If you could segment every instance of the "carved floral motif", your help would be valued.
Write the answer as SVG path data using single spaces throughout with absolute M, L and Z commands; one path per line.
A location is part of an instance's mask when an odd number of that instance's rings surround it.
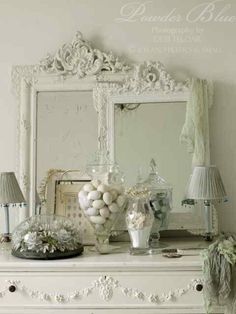
M 197 284 L 202 284 L 202 279 L 193 279 L 186 287 L 160 294 L 144 292 L 133 288 L 123 287 L 120 282 L 112 277 L 108 276 L 100 276 L 97 280 L 93 281 L 89 287 L 83 288 L 66 294 L 58 293 L 50 293 L 31 289 L 18 280 L 7 280 L 8 285 L 12 285 L 16 287 L 16 291 L 19 291 L 32 298 L 35 298 L 44 301 L 62 303 L 68 303 L 76 299 L 81 299 L 88 296 L 90 294 L 95 290 L 98 290 L 100 298 L 106 302 L 111 300 L 113 296 L 113 290 L 119 290 L 126 297 L 136 299 L 140 301 L 155 304 L 159 304 L 174 301 L 183 295 L 191 291 L 195 290 Z M 8 291 L 8 286 L 0 292 L 0 297 L 4 297 Z
M 63 46 L 59 48 L 57 52 L 53 55 L 48 54 L 46 58 L 42 59 L 40 62 L 40 70 L 47 73 L 52 73 L 62 75 L 76 75 L 81 78 L 87 75 L 95 75 L 103 71 L 109 71 L 113 73 L 118 72 L 123 72 L 127 71 L 131 68 L 126 65 L 111 53 L 106 53 L 92 47 L 90 43 L 84 39 L 81 33 L 77 32 L 76 36 L 71 43 L 64 44 Z
M 113 288 L 117 288 L 119 285 L 118 281 L 113 279 L 113 278 L 108 276 L 105 276 L 101 277 L 97 280 L 94 283 L 94 287 L 98 288 L 99 290 L 99 294 L 102 299 L 106 301 L 108 301 L 112 298 L 113 294 Z
M 157 91 L 167 93 L 184 91 L 188 90 L 188 82 L 179 82 L 174 79 L 166 70 L 164 66 L 161 62 L 154 62 L 148 61 L 141 64 L 135 65 L 134 70 L 132 76 L 127 78 L 126 82 L 124 84 L 119 90 L 119 92 L 126 92 L 131 91 L 134 93 L 139 94 L 150 91 L 152 92 Z
M 25 173 L 21 173 L 20 178 L 21 188 L 22 186 L 22 191 L 24 194 L 27 193 L 27 192 L 29 188 L 29 176 Z

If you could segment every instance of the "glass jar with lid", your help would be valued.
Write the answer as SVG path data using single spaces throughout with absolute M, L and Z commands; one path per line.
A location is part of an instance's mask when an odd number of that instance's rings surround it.
M 149 246 L 149 239 L 152 228 L 154 217 L 152 210 L 150 206 L 149 193 L 148 191 L 144 190 L 138 185 L 136 185 L 128 191 L 129 200 L 129 204 L 128 209 L 126 215 L 126 222 L 131 242 L 130 254 L 135 255 L 145 255 L 150 253 Z
M 159 231 L 168 229 L 169 217 L 170 212 L 172 208 L 172 186 L 164 179 L 159 175 L 156 164 L 153 158 L 150 163 L 150 172 L 146 180 L 144 180 L 142 184 L 144 189 L 149 191 L 149 202 L 153 212 L 154 216 L 154 221 L 153 226 L 151 231 L 150 242 L 151 247 L 156 248 L 163 246 L 159 241 L 160 237 Z
M 100 153 L 99 153 L 93 161 L 87 165 L 87 172 L 91 179 L 91 182 L 85 184 L 79 194 L 79 202 L 80 206 L 83 211 L 85 216 L 88 220 L 93 228 L 96 239 L 95 247 L 100 254 L 105 254 L 110 252 L 115 248 L 108 244 L 112 228 L 121 214 L 123 213 L 127 200 L 124 191 L 124 177 L 117 164 L 111 163 L 107 157 Z

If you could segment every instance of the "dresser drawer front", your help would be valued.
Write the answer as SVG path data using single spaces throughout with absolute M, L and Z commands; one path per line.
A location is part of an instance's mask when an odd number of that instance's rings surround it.
M 41 307 L 35 308 L 27 308 L 25 307 L 21 309 L 17 308 L 13 309 L 5 308 L 4 309 L 0 308 L 0 314 L 206 314 L 205 309 L 172 309 L 168 308 L 168 309 L 157 308 L 153 309 L 124 309 L 86 309 L 73 309 L 62 307 L 53 309 L 52 306 L 50 309 Z M 213 312 L 210 314 L 225 314 L 222 310 L 221 312 Z
M 51 307 L 50 309 L 39 307 L 41 308 L 25 308 L 20 310 L 19 308 L 13 309 L 6 308 L 2 309 L 0 307 L 0 314 L 206 314 L 205 309 L 172 309 L 168 308 L 168 309 L 131 309 L 97 309 L 72 309 L 63 307 L 52 309 Z M 224 314 L 224 311 L 213 312 L 210 314 Z
M 75 306 L 86 308 L 102 308 L 106 307 L 121 308 L 134 308 L 138 306 L 147 308 L 184 307 L 186 308 L 203 307 L 203 293 L 196 290 L 196 285 L 201 283 L 197 280 L 201 276 L 200 272 L 179 272 L 112 272 L 108 273 L 88 272 L 33 272 L 0 274 L 1 288 L 2 292 L 1 305 L 28 306 L 26 305 L 42 306 L 52 305 L 59 306 Z M 11 286 L 12 293 L 7 290 Z

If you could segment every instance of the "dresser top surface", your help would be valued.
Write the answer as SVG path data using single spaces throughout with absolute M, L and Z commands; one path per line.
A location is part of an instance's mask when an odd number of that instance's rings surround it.
M 101 271 L 105 270 L 116 271 L 154 271 L 177 270 L 200 270 L 202 265 L 202 260 L 200 254 L 201 249 L 206 247 L 207 243 L 200 241 L 172 241 L 166 241 L 169 248 L 176 248 L 184 250 L 182 258 L 167 258 L 159 254 L 139 256 L 134 256 L 129 254 L 129 244 L 125 243 L 113 243 L 114 246 L 119 246 L 119 248 L 116 252 L 109 254 L 101 255 L 94 251 L 92 247 L 85 247 L 83 255 L 67 259 L 51 260 L 36 260 L 22 259 L 12 256 L 10 251 L 0 251 L 0 271 L 83 271 Z

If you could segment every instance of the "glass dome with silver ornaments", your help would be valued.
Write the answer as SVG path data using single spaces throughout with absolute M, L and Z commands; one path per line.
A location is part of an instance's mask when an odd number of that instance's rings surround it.
M 25 220 L 16 227 L 12 234 L 12 253 L 15 257 L 34 259 L 54 259 L 70 257 L 78 255 L 83 252 L 83 247 L 81 243 L 81 235 L 80 231 L 73 221 L 66 217 L 54 215 L 35 215 Z

